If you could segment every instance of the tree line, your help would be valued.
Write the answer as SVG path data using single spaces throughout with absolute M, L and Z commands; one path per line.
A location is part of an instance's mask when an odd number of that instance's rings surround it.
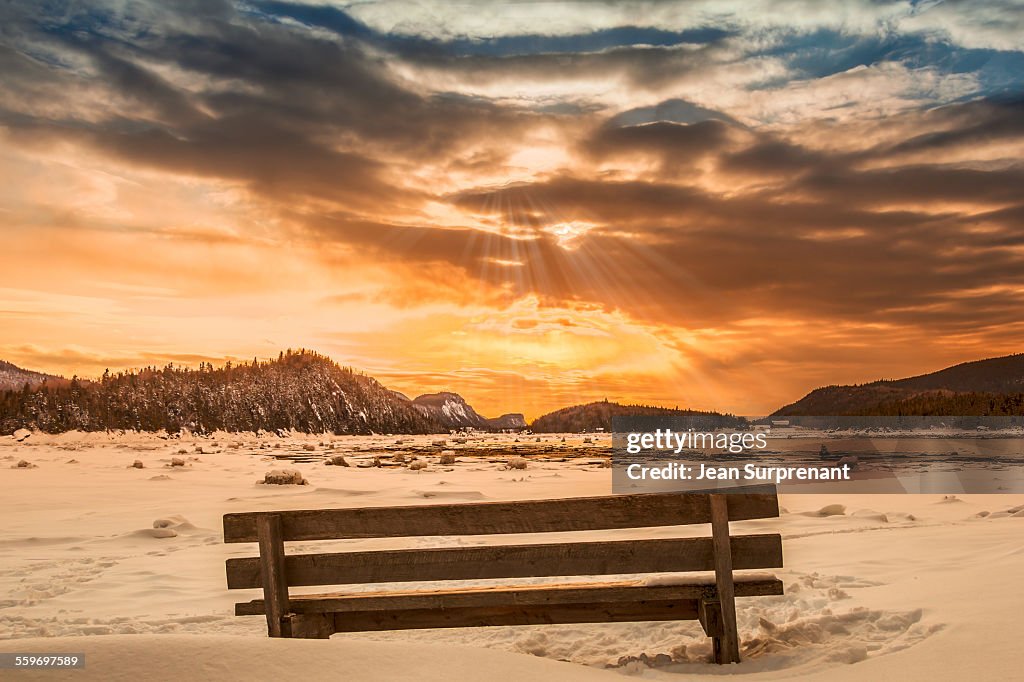
M 8 434 L 22 427 L 45 432 L 123 430 L 209 433 L 216 430 L 235 431 L 273 431 L 294 429 L 303 432 L 350 434 L 387 433 L 432 433 L 446 430 L 375 380 L 312 351 L 303 350 L 282 352 L 276 360 L 230 363 L 218 368 L 204 361 L 197 370 L 169 365 L 162 368 L 148 367 L 137 372 L 105 373 L 97 382 L 74 378 L 0 392 L 0 433 Z

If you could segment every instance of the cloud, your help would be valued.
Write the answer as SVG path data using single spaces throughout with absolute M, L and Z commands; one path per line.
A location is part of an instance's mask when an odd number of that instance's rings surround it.
M 326 39 L 280 24 L 254 25 L 220 5 L 200 6 L 192 17 L 174 15 L 159 30 L 139 36 L 130 32 L 130 16 L 100 19 L 89 12 L 23 22 L 24 35 L 16 42 L 33 46 L 2 54 L 15 73 L 14 88 L 3 97 L 0 121 L 24 143 L 69 143 L 88 147 L 132 164 L 173 173 L 241 181 L 257 192 L 277 195 L 280 199 L 310 197 L 337 202 L 363 210 L 384 200 L 409 205 L 423 200 L 421 194 L 402 181 L 400 167 L 418 159 L 444 157 L 473 144 L 478 137 L 527 125 L 521 115 L 479 100 L 417 90 L 399 84 L 371 48 L 363 44 Z M 82 115 L 75 101 L 85 92 L 98 101 L 108 92 L 116 107 L 102 106 Z M 45 51 L 57 60 L 48 64 L 38 56 Z M 162 22 L 172 9 L 155 10 Z M 189 82 L 189 87 L 176 86 L 172 80 Z M 200 29 L 193 21 L 204 18 Z
M 549 385 L 551 397 L 529 403 L 534 412 L 571 397 L 655 398 L 685 381 L 688 399 L 707 407 L 744 399 L 723 372 L 773 394 L 828 377 L 829 353 L 839 354 L 840 381 L 875 359 L 886 369 L 972 353 L 1010 346 L 1021 330 L 1016 319 L 1024 293 L 1022 52 L 1017 3 L 785 2 L 482 3 L 473 11 L 445 3 L 94 2 L 67 5 L 9 2 L 0 11 L 0 172 L 13 180 L 0 189 L 0 267 L 17 279 L 20 293 L 2 299 L 0 348 L 61 370 L 116 358 L 275 355 L 273 344 L 316 346 L 392 376 L 414 394 L 416 373 L 474 387 L 496 413 L 506 382 L 532 392 Z M 67 334 L 74 334 L 82 354 L 70 353 Z
M 583 143 L 584 151 L 599 161 L 615 160 L 628 162 L 642 155 L 655 158 L 660 162 L 662 175 L 670 175 L 695 169 L 702 158 L 730 147 L 736 130 L 722 121 L 712 119 L 690 124 L 662 121 L 629 126 L 605 125 Z

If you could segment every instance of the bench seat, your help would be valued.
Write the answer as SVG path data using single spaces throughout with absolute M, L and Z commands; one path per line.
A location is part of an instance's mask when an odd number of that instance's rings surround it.
M 444 628 L 588 623 L 699 620 L 708 636 L 719 637 L 722 633 L 721 609 L 716 584 L 705 582 L 664 585 L 647 585 L 641 582 L 530 585 L 514 588 L 491 587 L 399 592 L 335 593 L 291 596 L 290 613 L 283 624 L 285 635 L 324 638 L 334 633 Z M 739 578 L 734 583 L 734 597 L 783 595 L 783 585 L 779 579 Z M 236 604 L 236 615 L 263 615 L 266 607 L 263 599 Z
M 511 607 L 580 604 L 641 603 L 652 601 L 683 601 L 717 598 L 717 589 L 714 582 L 697 582 L 681 584 L 647 585 L 644 581 L 621 581 L 613 582 L 540 584 L 511 587 L 503 586 L 429 590 L 394 591 L 339 592 L 290 596 L 291 611 L 295 613 L 339 613 L 425 609 L 469 608 L 502 604 Z M 776 578 L 768 579 L 762 577 L 748 578 L 737 576 L 734 581 L 736 597 L 783 595 L 783 583 Z M 264 615 L 267 609 L 263 599 L 235 604 L 235 616 Z

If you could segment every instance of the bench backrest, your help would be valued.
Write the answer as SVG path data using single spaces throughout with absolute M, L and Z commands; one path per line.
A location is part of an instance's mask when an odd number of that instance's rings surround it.
M 226 514 L 224 518 L 225 543 L 261 542 L 261 554 L 277 552 L 279 556 L 228 559 L 227 566 L 228 587 L 234 590 L 263 587 L 261 565 L 282 560 L 284 542 L 365 538 L 521 534 L 704 524 L 712 521 L 711 495 L 706 492 L 681 492 L 531 501 L 241 513 Z M 571 542 L 284 555 L 280 587 L 392 582 L 705 571 L 716 569 L 713 537 Z M 733 570 L 782 567 L 781 536 L 774 534 L 732 536 L 729 540 Z M 774 485 L 733 489 L 721 496 L 726 500 L 729 521 L 777 517 L 780 511 Z

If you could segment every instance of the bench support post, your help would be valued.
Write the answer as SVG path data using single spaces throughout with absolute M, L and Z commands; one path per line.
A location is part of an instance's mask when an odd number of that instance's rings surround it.
M 317 639 L 328 639 L 334 632 L 334 614 L 328 613 L 314 614 L 288 614 L 283 617 L 282 624 L 282 636 L 290 638 Z
M 721 602 L 717 599 L 701 598 L 698 604 L 698 619 L 707 636 L 712 638 L 713 658 L 714 662 L 722 662 L 722 638 L 724 631 L 722 617 Z
M 718 493 L 709 495 L 712 524 L 712 534 L 716 584 L 720 610 L 721 636 L 713 639 L 715 661 L 720 664 L 739 662 L 739 642 L 736 618 L 735 599 L 729 526 L 728 494 Z
M 262 514 L 256 517 L 256 522 L 260 556 L 260 566 L 269 637 L 291 636 L 284 634 L 282 626 L 283 620 L 290 610 L 287 583 L 284 562 L 284 548 L 280 516 L 273 514 Z

